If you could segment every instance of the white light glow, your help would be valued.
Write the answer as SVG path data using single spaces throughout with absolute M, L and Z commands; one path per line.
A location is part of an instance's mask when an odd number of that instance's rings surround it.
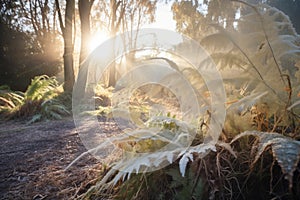
M 99 32 L 94 33 L 90 39 L 89 42 L 88 49 L 89 47 L 89 52 L 91 52 L 95 49 L 101 44 L 105 41 L 110 38 L 108 34 L 107 33 L 102 31 L 97 31 Z

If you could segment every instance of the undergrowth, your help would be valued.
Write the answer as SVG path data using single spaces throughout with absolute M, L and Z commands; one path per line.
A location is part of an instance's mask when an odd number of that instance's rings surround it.
M 207 49 L 224 77 L 224 83 L 228 98 L 226 104 L 227 117 L 219 141 L 206 140 L 209 136 L 210 111 L 207 104 L 209 95 L 203 86 L 203 80 L 198 77 L 195 69 L 184 66 L 171 66 L 176 72 L 180 71 L 191 84 L 199 97 L 206 95 L 202 101 L 201 108 L 206 109 L 208 114 L 188 123 L 170 112 L 156 114 L 150 113 L 148 104 L 141 99 L 145 94 L 137 93 L 136 98 L 130 99 L 129 109 L 120 106 L 122 102 L 113 102 L 112 89 L 106 89 L 100 84 L 95 89 L 95 107 L 89 114 L 105 116 L 106 119 L 131 117 L 139 126 L 122 134 L 112 136 L 94 149 L 89 150 L 90 153 L 113 146 L 118 149 L 121 159 L 113 161 L 103 173 L 99 181 L 78 198 L 83 199 L 229 199 L 297 199 L 300 195 L 300 175 L 299 171 L 300 147 L 300 111 L 299 107 L 300 81 L 300 39 L 286 15 L 277 9 L 264 5 L 253 5 L 238 0 L 234 0 L 230 3 L 240 4 L 248 13 L 240 17 L 237 29 L 228 30 L 218 24 L 211 25 L 214 31 L 201 39 L 200 43 Z M 61 87 L 53 77 L 41 76 L 34 78 L 24 93 L 11 91 L 7 86 L 0 87 L 0 116 L 5 119 L 29 118 L 29 123 L 45 119 L 59 119 L 71 113 L 70 94 L 62 93 Z M 199 67 L 204 66 L 208 60 L 202 60 Z M 67 167 L 71 167 L 85 152 Z M 222 39 L 222 50 L 217 48 Z M 201 119 L 201 127 L 196 126 Z M 129 95 L 125 93 L 114 93 L 121 95 Z M 237 72 L 238 76 L 231 76 Z M 171 74 L 168 78 L 173 79 Z
M 0 117 L 4 119 L 13 119 L 20 118 L 27 119 L 29 123 L 31 123 L 42 120 L 51 119 L 61 119 L 65 116 L 69 116 L 71 113 L 71 94 L 63 93 L 62 88 L 56 80 L 55 77 L 49 77 L 44 75 L 42 76 L 38 76 L 32 79 L 31 83 L 28 87 L 25 92 L 12 91 L 6 86 L 2 86 L 0 89 Z
M 161 115 L 151 116 L 141 123 L 142 127 L 114 137 L 89 152 L 96 151 L 112 144 L 120 150 L 125 152 L 119 160 L 111 164 L 100 180 L 78 199 L 230 199 L 297 199 L 300 195 L 299 169 L 300 149 L 299 135 L 300 125 L 299 104 L 300 82 L 300 40 L 287 16 L 277 9 L 264 5 L 254 5 L 238 0 L 234 0 L 230 3 L 239 4 L 241 9 L 246 9 L 246 14 L 240 16 L 238 28 L 226 30 L 220 25 L 211 25 L 214 31 L 210 33 L 199 41 L 209 52 L 224 77 L 224 83 L 227 95 L 226 109 L 227 113 L 225 124 L 218 142 L 212 143 L 205 141 L 208 133 L 210 117 L 208 108 L 208 116 L 202 116 L 201 128 L 192 123 L 188 123 L 170 115 Z M 197 75 L 196 70 L 183 66 L 172 66 L 176 72 L 180 71 L 190 83 L 199 96 L 206 94 L 203 90 L 203 81 Z M 201 106 L 206 109 L 206 95 L 203 99 Z M 162 165 L 160 169 L 152 171 L 148 169 Z M 202 60 L 199 67 L 205 66 L 207 60 Z M 129 115 L 125 109 L 124 116 Z M 219 43 L 222 39 L 222 45 L 221 49 Z M 173 148 L 163 148 L 169 145 Z M 186 144 L 190 144 L 186 149 Z

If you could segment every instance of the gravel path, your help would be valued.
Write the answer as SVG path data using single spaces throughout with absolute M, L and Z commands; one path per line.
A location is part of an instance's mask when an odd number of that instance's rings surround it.
M 76 131 L 73 120 L 71 118 L 58 121 L 54 121 L 44 122 L 27 125 L 26 122 L 16 121 L 0 122 L 0 199 L 73 199 L 87 190 L 89 186 L 95 182 L 101 171 L 101 164 L 91 156 L 87 156 L 81 159 L 67 171 L 64 170 L 66 166 L 74 160 L 78 156 L 86 150 L 81 141 Z

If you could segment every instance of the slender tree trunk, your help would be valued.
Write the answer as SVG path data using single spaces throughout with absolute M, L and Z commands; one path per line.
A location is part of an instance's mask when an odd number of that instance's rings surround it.
M 64 61 L 64 75 L 65 79 L 64 88 L 65 91 L 72 91 L 75 80 L 74 68 L 73 57 L 74 46 L 73 41 L 73 22 L 75 11 L 75 0 L 67 0 L 66 5 L 65 20 L 64 41 L 64 57 L 63 55 Z
M 110 21 L 110 27 L 111 35 L 114 36 L 116 35 L 117 31 L 118 28 L 116 23 L 117 19 L 117 10 L 121 3 L 121 1 L 117 2 L 116 0 L 110 0 L 110 8 L 111 12 Z M 114 63 L 109 69 L 108 86 L 114 87 L 116 83 L 116 67 Z M 121 16 L 120 17 L 121 19 Z
M 94 0 L 79 0 L 78 5 L 79 9 L 79 13 L 81 25 L 81 41 L 80 58 L 79 63 L 83 63 L 82 62 L 87 56 L 89 52 L 87 51 L 89 50 L 88 48 L 90 36 L 90 14 L 91 10 Z
M 59 2 L 58 0 L 55 0 L 56 5 L 59 17 L 59 21 L 61 29 L 63 34 L 64 44 L 64 53 L 63 57 L 64 63 L 64 91 L 68 92 L 72 92 L 73 86 L 75 82 L 74 66 L 73 59 L 74 44 L 73 41 L 73 23 L 75 12 L 75 0 L 66 0 L 65 22 L 65 26 L 64 27 L 60 9 Z
M 80 67 L 76 85 L 74 87 L 76 88 L 76 92 L 73 97 L 75 99 L 81 99 L 85 97 L 87 90 L 86 92 L 87 81 L 89 70 L 88 65 L 88 61 L 84 62 L 89 52 L 88 53 L 88 48 L 90 36 L 90 14 L 92 6 L 94 2 L 94 0 L 79 0 L 78 3 L 79 12 L 81 27 L 81 41 L 80 54 L 79 61 Z

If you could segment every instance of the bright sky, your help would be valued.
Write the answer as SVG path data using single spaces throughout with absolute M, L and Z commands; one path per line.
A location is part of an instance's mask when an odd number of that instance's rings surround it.
M 166 4 L 162 2 L 161 2 L 157 4 L 157 8 L 155 18 L 155 22 L 151 24 L 146 24 L 141 28 L 159 28 L 171 30 L 175 30 L 176 26 L 176 22 L 173 19 L 173 14 L 171 10 L 171 6 L 170 4 Z M 108 39 L 108 36 L 104 34 L 106 33 L 100 32 L 93 36 L 93 38 L 91 38 L 89 47 L 91 51 L 98 47 L 101 43 Z
M 158 3 L 157 6 L 156 14 L 155 18 L 155 22 L 151 24 L 147 24 L 142 27 L 147 28 L 162 28 L 171 30 L 175 30 L 176 26 L 176 22 L 173 19 L 173 13 L 172 13 L 170 4 L 160 3 Z

